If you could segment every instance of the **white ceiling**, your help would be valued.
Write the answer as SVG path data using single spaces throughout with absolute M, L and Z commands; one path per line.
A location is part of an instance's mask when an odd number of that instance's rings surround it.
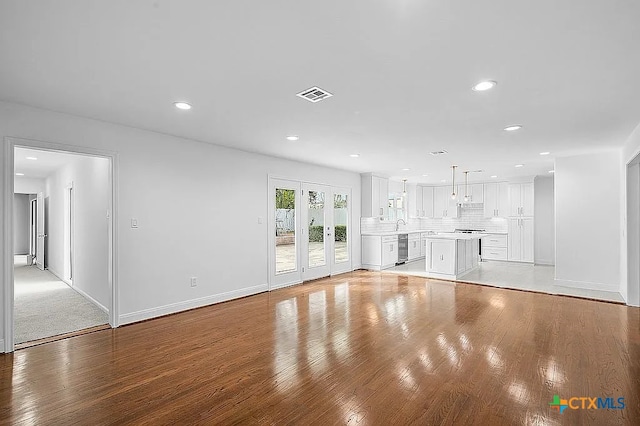
M 37 178 L 41 179 L 49 176 L 66 164 L 69 164 L 76 156 L 76 154 L 72 154 L 49 151 L 31 149 L 16 147 L 14 150 L 14 168 L 16 173 L 23 173 L 25 178 Z M 37 158 L 36 160 L 28 159 L 27 157 Z
M 179 1 L 34 1 L 4 0 L 0 5 L 0 99 L 104 120 L 241 149 L 361 172 L 373 171 L 430 183 L 450 178 L 450 164 L 458 164 L 462 170 L 485 169 L 475 179 L 543 174 L 553 167 L 553 156 L 569 155 L 620 146 L 640 120 L 640 24 L 640 2 L 631 0 L 485 0 L 467 0 Z M 315 85 L 334 93 L 333 97 L 315 104 L 296 98 L 295 93 Z M 497 88 L 487 92 L 473 92 L 470 86 L 483 79 L 497 80 Z M 180 99 L 194 104 L 191 111 L 179 111 L 171 104 Z M 502 127 L 516 123 L 525 125 L 520 132 L 506 133 Z M 442 148 L 450 152 L 447 156 L 435 158 L 427 153 Z M 284 139 L 289 134 L 301 135 L 296 143 Z M 541 151 L 551 151 L 551 156 L 540 157 Z

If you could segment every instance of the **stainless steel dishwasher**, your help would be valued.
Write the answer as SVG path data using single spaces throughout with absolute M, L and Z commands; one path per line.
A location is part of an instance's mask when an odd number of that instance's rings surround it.
M 403 264 L 408 261 L 408 234 L 398 234 L 398 261 L 395 265 Z

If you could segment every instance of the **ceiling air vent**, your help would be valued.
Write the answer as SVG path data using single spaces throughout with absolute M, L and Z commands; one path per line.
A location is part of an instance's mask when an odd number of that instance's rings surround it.
M 318 87 L 313 87 L 305 90 L 301 92 L 296 95 L 297 96 L 314 103 L 318 102 L 334 95 Z
M 434 156 L 446 154 L 449 152 L 445 150 L 440 150 L 438 151 L 433 151 L 429 153 Z

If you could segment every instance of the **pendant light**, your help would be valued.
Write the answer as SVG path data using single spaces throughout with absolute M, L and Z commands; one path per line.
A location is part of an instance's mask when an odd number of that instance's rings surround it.
M 407 194 L 406 185 L 407 179 L 404 179 L 402 180 L 403 184 L 403 195 L 406 196 Z
M 452 190 L 451 199 L 454 200 L 455 200 L 456 196 L 455 183 L 455 172 L 457 167 L 456 165 L 452 165 Z
M 469 171 L 466 171 L 464 172 L 465 176 L 465 191 L 464 202 L 468 202 L 469 201 L 468 190 L 468 175 Z

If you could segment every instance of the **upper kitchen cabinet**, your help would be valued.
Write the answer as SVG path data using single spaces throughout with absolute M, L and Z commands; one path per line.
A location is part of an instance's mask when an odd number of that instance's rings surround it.
M 460 195 L 458 191 L 456 191 L 457 196 L 455 200 L 451 198 L 452 186 L 439 186 L 434 188 L 433 217 L 436 218 L 456 218 L 459 216 L 458 201 Z
M 361 174 L 362 192 L 361 200 L 362 202 L 362 217 L 375 217 L 388 218 L 388 208 L 389 186 L 388 179 L 380 176 L 374 175 L 370 173 Z
M 484 203 L 483 205 L 485 218 L 502 217 L 507 217 L 509 213 L 509 203 L 508 182 L 500 182 L 498 183 L 488 183 L 484 184 Z
M 419 186 L 409 188 L 410 217 L 417 217 L 434 218 L 434 187 Z M 411 193 L 412 190 L 416 192 Z
M 534 216 L 534 183 L 509 183 L 509 216 L 514 217 L 520 216 L 521 217 L 530 217 Z
M 463 200 L 466 195 L 468 199 L 466 203 L 484 203 L 484 191 L 483 184 L 470 184 L 468 185 L 459 185 L 459 189 L 463 192 L 460 193 L 460 199 Z
M 421 217 L 432 218 L 434 217 L 434 187 L 422 187 L 422 213 Z

